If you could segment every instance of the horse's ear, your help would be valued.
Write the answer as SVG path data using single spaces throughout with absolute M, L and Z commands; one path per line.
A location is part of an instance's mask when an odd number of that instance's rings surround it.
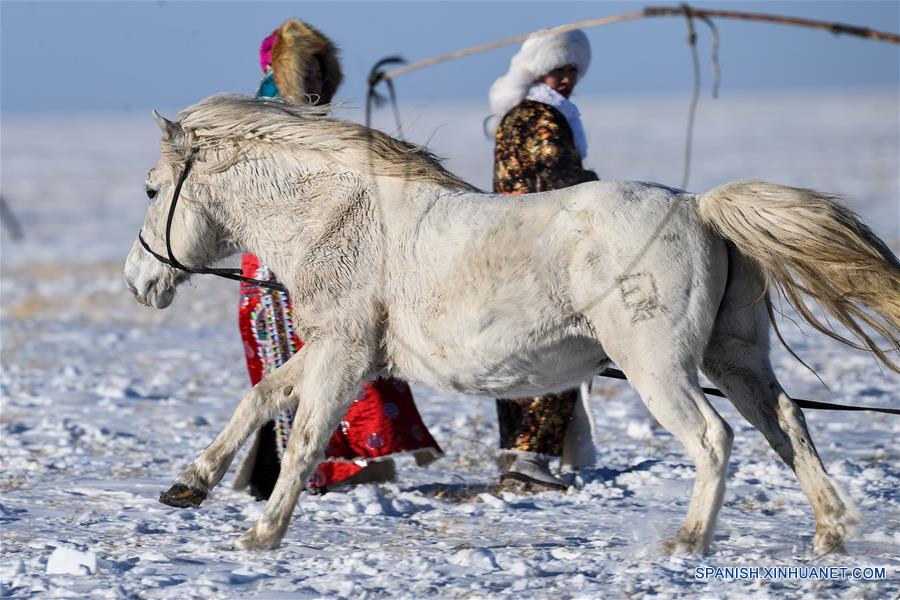
M 162 137 L 163 141 L 171 142 L 183 133 L 179 125 L 167 119 L 161 115 L 155 110 L 152 111 L 153 117 L 159 126 L 162 132 Z

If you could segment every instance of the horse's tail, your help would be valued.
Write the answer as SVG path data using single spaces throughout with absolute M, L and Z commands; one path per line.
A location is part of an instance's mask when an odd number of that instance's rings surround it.
M 767 287 L 775 287 L 809 324 L 829 336 L 853 347 L 870 350 L 891 369 L 900 372 L 900 368 L 885 353 L 900 349 L 900 262 L 884 243 L 849 209 L 839 202 L 837 197 L 810 190 L 756 181 L 728 183 L 700 196 L 698 200 L 698 214 L 703 222 L 760 266 L 764 274 Z M 804 301 L 804 294 L 814 298 L 828 315 L 841 323 L 864 344 L 853 342 L 816 317 Z M 863 328 L 865 324 L 887 341 L 889 348 L 884 351 Z M 767 294 L 766 299 L 771 318 L 773 311 Z

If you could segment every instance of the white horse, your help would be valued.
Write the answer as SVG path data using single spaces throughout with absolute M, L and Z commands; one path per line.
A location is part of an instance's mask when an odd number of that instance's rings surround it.
M 160 498 L 171 506 L 197 506 L 221 479 L 246 438 L 282 406 L 300 402 L 278 481 L 261 517 L 234 545 L 246 549 L 274 548 L 283 538 L 299 493 L 360 383 L 382 374 L 467 394 L 512 398 L 575 387 L 613 361 L 619 365 L 657 420 L 683 443 L 698 469 L 685 524 L 667 547 L 674 552 L 706 553 L 721 504 L 733 434 L 698 386 L 698 368 L 718 386 L 795 472 L 816 517 L 815 552 L 838 551 L 857 514 L 823 469 L 801 412 L 777 382 L 769 361 L 770 306 L 766 285 L 776 284 L 815 327 L 840 338 L 808 310 L 798 293 L 810 295 L 892 368 L 897 368 L 859 326 L 865 323 L 896 349 L 900 335 L 900 264 L 883 243 L 830 195 L 759 182 L 732 183 L 698 195 L 640 182 L 593 182 L 557 191 L 521 196 L 485 195 L 443 169 L 430 153 L 359 125 L 329 118 L 324 109 L 222 94 L 183 110 L 176 124 L 156 115 L 162 130 L 161 159 L 150 171 L 146 187 L 150 201 L 142 236 L 155 253 L 166 253 L 165 221 L 179 176 L 191 162 L 169 236 L 173 255 L 186 266 L 199 269 L 240 249 L 254 252 L 269 264 L 297 303 L 296 327 L 305 344 L 302 350 L 243 397 L 226 427 Z M 135 241 L 125 266 L 125 278 L 139 302 L 165 309 L 188 274 L 164 265 Z

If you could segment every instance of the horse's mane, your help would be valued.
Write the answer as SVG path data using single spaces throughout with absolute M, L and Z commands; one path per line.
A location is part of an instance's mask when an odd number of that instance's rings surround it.
M 242 145 L 249 141 L 294 146 L 327 154 L 335 161 L 359 170 L 382 176 L 396 177 L 411 181 L 431 183 L 455 189 L 478 191 L 475 187 L 445 169 L 438 158 L 425 148 L 395 139 L 380 131 L 330 117 L 331 107 L 285 102 L 279 99 L 257 98 L 234 94 L 220 94 L 201 101 L 183 110 L 178 116 L 179 124 L 195 145 L 202 147 L 213 147 L 228 143 Z

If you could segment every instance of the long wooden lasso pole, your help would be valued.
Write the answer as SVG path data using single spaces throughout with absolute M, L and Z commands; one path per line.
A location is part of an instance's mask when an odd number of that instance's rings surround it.
M 647 7 L 639 11 L 606 17 L 586 20 L 559 26 L 549 29 L 549 33 L 560 33 L 575 30 L 609 25 L 643 18 L 677 16 L 704 18 L 719 18 L 771 23 L 825 30 L 837 35 L 844 34 L 879 41 L 900 44 L 900 35 L 847 24 L 778 15 L 722 10 L 695 9 L 686 5 L 674 7 Z M 391 79 L 434 65 L 524 41 L 534 32 L 528 32 L 440 55 L 388 71 L 371 74 L 369 84 Z

